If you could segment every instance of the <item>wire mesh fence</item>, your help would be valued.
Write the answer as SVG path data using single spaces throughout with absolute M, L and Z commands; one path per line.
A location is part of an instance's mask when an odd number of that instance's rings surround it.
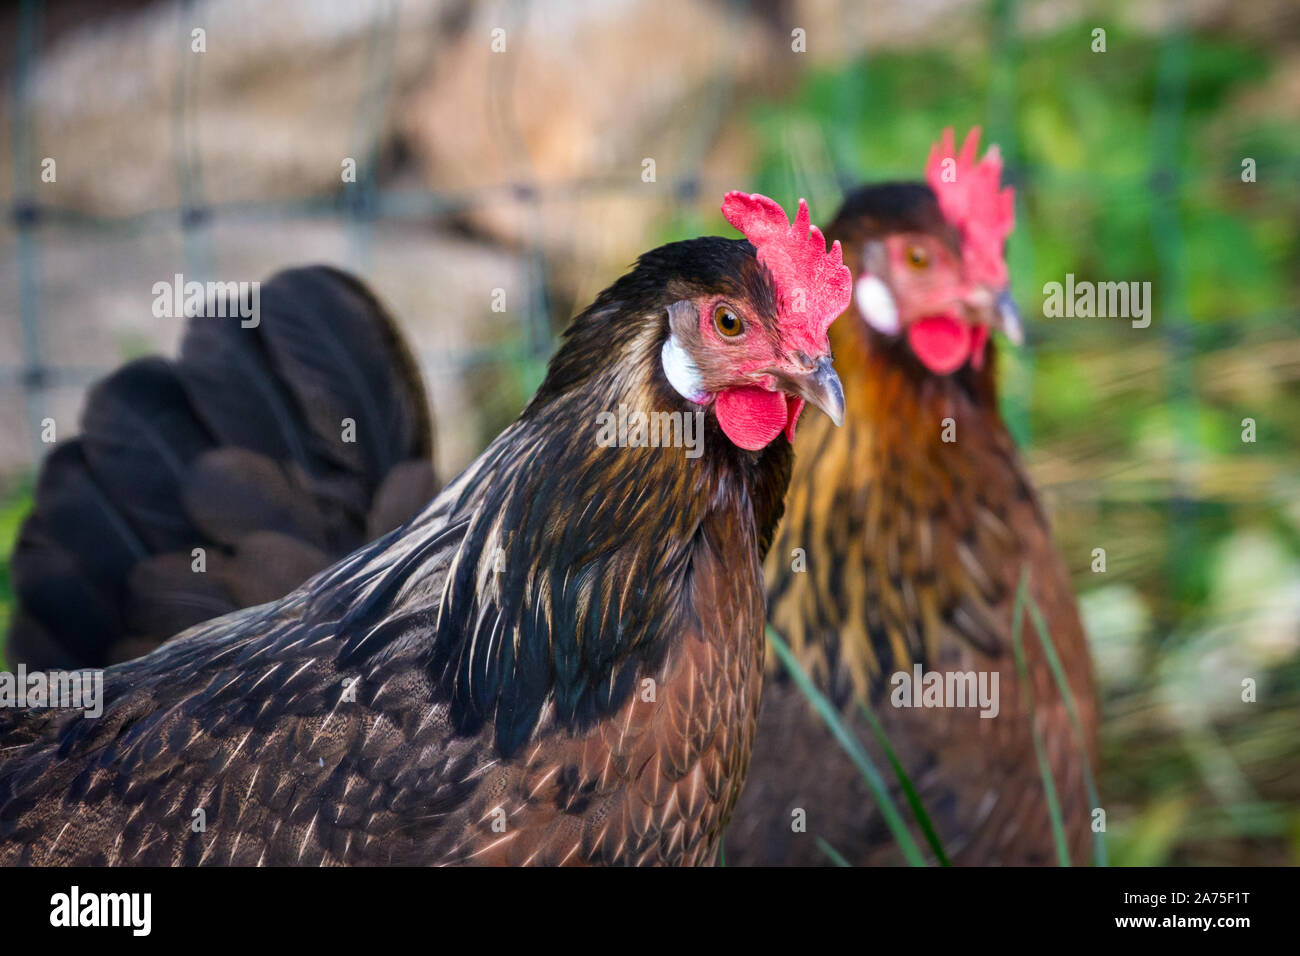
M 677 200 L 668 217 L 736 183 L 707 180 L 701 170 L 735 99 L 734 78 L 720 69 L 683 119 L 689 129 L 663 188 L 651 193 L 622 175 L 540 184 L 531 169 L 512 101 L 517 80 L 511 57 L 493 58 L 485 81 L 496 138 L 514 162 L 508 181 L 453 191 L 405 187 L 379 180 L 385 117 L 393 86 L 393 46 L 402 25 L 399 3 L 380 3 L 369 28 L 363 74 L 353 107 L 351 156 L 356 158 L 356 176 L 332 192 L 262 200 L 218 201 L 209 197 L 197 137 L 201 57 L 175 56 L 170 148 L 180 202 L 123 214 L 106 214 L 48 202 L 40 192 L 40 158 L 35 154 L 28 89 L 37 61 L 44 5 L 40 0 L 21 0 L 15 37 L 11 150 L 15 180 L 10 211 L 18 278 L 15 314 L 21 328 L 21 356 L 0 363 L 0 384 L 23 391 L 32 462 L 42 457 L 39 424 L 46 414 L 46 391 L 56 385 L 84 386 L 117 365 L 115 355 L 96 365 L 70 365 L 50 356 L 44 325 L 42 242 L 50 233 L 137 238 L 168 231 L 179 231 L 184 258 L 177 266 L 199 282 L 220 275 L 222 266 L 211 242 L 214 224 L 231 224 L 250 229 L 269 221 L 328 219 L 347 224 L 349 265 L 363 274 L 368 271 L 375 229 L 395 224 L 437 224 L 504 195 L 523 202 L 535 217 L 544 201 L 554 196 L 617 192 L 639 201 L 663 203 L 665 194 Z M 1162 38 L 1150 134 L 1149 169 L 1139 182 L 1090 172 L 1080 185 L 1117 197 L 1132 189 L 1155 191 L 1150 228 L 1157 245 L 1162 306 L 1158 331 L 1167 356 L 1166 394 L 1173 407 L 1187 410 L 1193 390 L 1192 357 L 1216 346 L 1215 331 L 1188 324 L 1178 208 L 1182 195 L 1201 184 L 1180 182 L 1178 160 L 1187 79 L 1185 30 L 1174 19 Z M 1054 172 L 1025 162 L 1016 143 L 1017 81 L 1023 38 L 1016 34 L 1021 5 L 1014 0 L 998 0 L 989 7 L 988 30 L 993 71 L 988 80 L 986 117 L 990 140 L 1000 144 L 1022 209 L 1040 182 Z M 464 354 L 441 350 L 421 356 L 427 368 L 456 368 L 505 356 L 543 358 L 551 346 L 552 308 L 552 274 L 545 245 L 535 237 L 526 251 L 530 286 L 512 315 L 517 331 L 515 341 Z M 838 190 L 873 175 L 857 164 L 834 126 L 821 131 L 823 140 L 810 162 L 789 172 L 795 191 L 820 192 L 831 209 Z M 1021 440 L 1031 438 L 1027 404 L 1033 385 L 1032 359 L 1009 386 L 1008 413 Z M 1015 272 L 1034 272 L 1035 235 L 1023 214 L 1012 250 Z M 204 5 L 195 0 L 181 0 L 176 49 L 187 50 Z M 1177 416 L 1184 468 L 1195 454 L 1188 415 Z M 503 28 L 512 33 L 526 15 L 525 4 L 507 3 L 500 10 Z M 1033 344 L 1037 350 L 1072 347 L 1069 340 L 1039 334 Z M 839 105 L 846 115 L 861 116 L 863 107 L 849 95 Z M 1265 318 L 1282 322 L 1294 317 L 1282 310 Z M 1225 316 L 1246 323 L 1262 316 Z M 738 13 L 748 5 L 730 3 Z M 870 75 L 869 57 L 861 70 Z
M 220 276 L 223 270 L 211 239 L 217 223 L 253 229 L 266 222 L 333 220 L 347 225 L 347 265 L 364 276 L 369 270 L 375 228 L 398 224 L 436 225 L 503 195 L 523 203 L 536 215 L 543 199 L 618 191 L 650 202 L 645 192 L 614 176 L 538 185 L 529 166 L 515 111 L 509 106 L 516 82 L 510 57 L 493 58 L 485 81 L 496 137 L 516 160 L 510 180 L 451 192 L 380 184 L 378 173 L 387 105 L 393 82 L 391 53 L 401 23 L 399 2 L 380 2 L 366 41 L 364 75 L 356 100 L 350 157 L 355 157 L 355 175 L 344 178 L 336 191 L 294 197 L 220 202 L 208 197 L 196 129 L 201 119 L 198 97 L 200 57 L 175 56 L 171 116 L 173 167 L 179 191 L 179 203 L 120 214 L 107 214 L 45 201 L 40 190 L 40 162 L 32 143 L 29 83 L 36 67 L 44 4 L 41 0 L 22 0 L 15 38 L 14 105 L 11 144 L 15 177 L 11 217 L 19 282 L 16 317 L 21 327 L 21 356 L 0 361 L 0 387 L 19 388 L 23 394 L 32 464 L 38 463 L 49 444 L 40 440 L 49 389 L 60 385 L 82 388 L 116 368 L 118 356 L 107 356 L 100 364 L 67 364 L 50 357 L 44 319 L 42 243 L 51 234 L 135 239 L 178 230 L 184 253 L 176 268 L 200 283 Z M 455 370 L 504 359 L 541 361 L 549 352 L 552 340 L 551 272 L 546 247 L 536 237 L 527 248 L 528 276 L 521 307 L 511 309 L 516 329 L 514 340 L 485 348 L 424 350 L 419 359 L 426 370 Z M 665 191 L 687 204 L 704 189 L 699 169 L 720 125 L 730 93 L 730 76 L 720 70 L 691 122 L 684 149 Z M 178 52 L 190 49 L 192 24 L 200 22 L 201 2 L 181 0 L 176 41 Z M 512 33 L 526 15 L 526 4 L 510 2 L 501 7 L 503 29 Z M 723 185 L 710 183 L 706 188 L 721 195 Z

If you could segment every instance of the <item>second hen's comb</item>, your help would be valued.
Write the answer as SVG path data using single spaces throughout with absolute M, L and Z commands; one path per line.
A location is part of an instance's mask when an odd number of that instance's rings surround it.
M 758 259 L 774 277 L 781 309 L 783 329 L 794 327 L 814 341 L 823 338 L 830 325 L 848 306 L 851 296 L 852 277 L 849 268 L 843 264 L 840 243 L 835 240 L 828 253 L 822 231 L 811 224 L 807 202 L 800 198 L 795 221 L 791 224 L 781 206 L 767 196 L 731 191 L 725 196 L 721 209 L 728 222 L 742 233 L 756 249 Z
M 943 131 L 941 141 L 932 146 L 926 169 L 926 179 L 937 199 L 943 216 L 962 234 L 962 257 L 971 278 L 997 286 L 1006 285 L 1007 269 L 1003 252 L 1004 244 L 1014 225 L 1014 189 L 1001 187 L 1002 159 L 996 146 L 990 147 L 979 162 L 975 161 L 981 130 L 977 125 L 971 129 L 963 143 L 960 154 L 954 153 L 954 131 L 950 126 Z

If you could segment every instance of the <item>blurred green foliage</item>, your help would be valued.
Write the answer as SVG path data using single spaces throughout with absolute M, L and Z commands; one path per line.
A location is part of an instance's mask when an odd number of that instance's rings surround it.
M 13 607 L 13 589 L 10 574 L 10 559 L 22 520 L 31 509 L 32 498 L 30 481 L 22 481 L 7 490 L 0 498 L 0 633 L 7 633 L 9 620 Z M 0 641 L 0 672 L 6 668 L 3 643 Z
M 1042 284 L 1066 274 L 1158 281 L 1171 278 L 1161 273 L 1153 222 L 1162 194 L 1153 186 L 1158 174 L 1172 171 L 1182 247 L 1180 264 L 1190 319 L 1209 321 L 1275 311 L 1300 289 L 1300 274 L 1291 266 L 1300 254 L 1300 181 L 1300 126 L 1234 108 L 1236 97 L 1267 79 L 1272 64 L 1257 48 L 1214 37 L 1187 36 L 1182 62 L 1185 67 L 1174 138 L 1165 144 L 1156 111 L 1156 72 L 1170 38 L 1132 35 L 1110 25 L 1107 53 L 1089 50 L 1091 23 L 1020 43 L 1018 62 L 1009 63 L 986 50 L 883 54 L 842 69 L 811 75 L 791 100 L 758 106 L 752 122 L 760 144 L 754 187 L 782 198 L 806 191 L 829 201 L 817 214 L 827 220 L 836 201 L 808 184 L 809 169 L 823 156 L 855 180 L 917 179 L 930 145 L 944 126 L 957 126 L 959 134 L 989 116 L 989 86 L 995 67 L 1013 72 L 1016 99 L 1009 123 L 986 129 L 985 139 L 998 141 L 1020 189 L 1019 223 L 1010 248 L 1020 300 L 1039 300 Z M 1248 156 L 1257 162 L 1257 183 L 1241 182 L 1241 160 Z

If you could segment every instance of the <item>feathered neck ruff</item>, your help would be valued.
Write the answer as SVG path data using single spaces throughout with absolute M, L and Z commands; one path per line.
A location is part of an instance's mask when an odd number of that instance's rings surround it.
M 460 732 L 473 733 L 493 721 L 499 750 L 508 756 L 528 739 L 548 705 L 557 721 L 576 730 L 618 710 L 641 675 L 655 671 L 673 641 L 694 621 L 691 581 L 696 548 L 717 546 L 706 533 L 712 515 L 737 513 L 753 525 L 747 543 L 765 553 L 781 515 L 793 454 L 784 436 L 759 452 L 744 451 L 728 441 L 711 412 L 680 397 L 666 379 L 658 359 L 668 334 L 667 306 L 677 297 L 661 287 L 659 301 L 646 302 L 633 273 L 605 293 L 572 324 L 537 395 L 519 418 L 409 525 L 372 546 L 373 553 L 339 582 L 351 634 L 341 660 L 379 653 L 396 640 L 426 642 L 430 672 L 451 697 L 451 713 Z M 692 459 L 682 447 L 607 447 L 597 443 L 601 413 L 618 413 L 620 406 L 647 413 L 699 414 L 701 453 Z M 751 560 L 737 555 L 737 573 L 747 573 Z

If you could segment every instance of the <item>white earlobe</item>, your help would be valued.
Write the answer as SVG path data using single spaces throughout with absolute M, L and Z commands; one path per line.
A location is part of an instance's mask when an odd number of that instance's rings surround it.
M 896 334 L 899 330 L 899 319 L 897 307 L 891 293 L 882 280 L 870 274 L 864 274 L 856 280 L 854 292 L 855 301 L 859 311 L 867 323 L 878 331 L 885 334 Z
M 707 404 L 709 396 L 702 386 L 700 374 L 698 369 L 675 335 L 670 335 L 661 351 L 662 367 L 669 382 L 678 393 L 689 400 L 698 404 Z

